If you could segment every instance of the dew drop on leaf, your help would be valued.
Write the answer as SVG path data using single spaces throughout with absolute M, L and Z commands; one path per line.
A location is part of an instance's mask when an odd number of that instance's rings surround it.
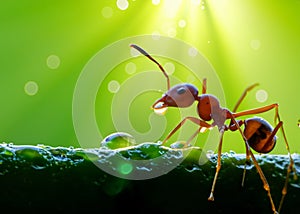
M 133 146 L 136 144 L 134 137 L 127 133 L 123 132 L 117 132 L 109 135 L 103 139 L 100 146 L 103 147 L 105 147 L 111 149 L 117 149 L 126 147 Z

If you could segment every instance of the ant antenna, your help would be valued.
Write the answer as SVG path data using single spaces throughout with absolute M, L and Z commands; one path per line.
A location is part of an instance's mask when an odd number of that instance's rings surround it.
M 167 86 L 169 91 L 170 87 L 170 82 L 169 77 L 163 67 L 152 57 L 144 50 L 138 46 L 134 44 L 131 44 L 130 47 L 134 48 L 144 55 L 145 56 L 147 57 L 152 61 L 157 64 L 160 69 L 163 73 L 164 75 L 167 79 Z

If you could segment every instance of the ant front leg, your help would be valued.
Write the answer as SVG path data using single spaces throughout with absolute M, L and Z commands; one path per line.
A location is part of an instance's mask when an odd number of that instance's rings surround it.
M 192 136 L 185 144 L 186 147 L 192 139 L 200 132 L 204 132 L 207 129 L 212 128 L 212 125 L 209 124 L 204 121 L 194 117 L 186 117 L 173 129 L 163 141 L 162 144 L 164 144 L 178 129 L 182 127 L 187 120 L 189 120 L 196 124 L 200 126 L 200 127 Z

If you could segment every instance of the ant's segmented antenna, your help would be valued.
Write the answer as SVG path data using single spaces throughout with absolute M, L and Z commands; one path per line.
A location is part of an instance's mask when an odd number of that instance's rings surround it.
M 164 69 L 160 63 L 159 63 L 144 50 L 140 47 L 134 44 L 131 44 L 130 47 L 134 48 L 144 55 L 145 56 L 147 57 L 152 61 L 157 64 L 160 69 L 163 73 L 164 75 L 167 79 L 167 86 L 169 91 L 170 87 L 170 82 L 169 77 Z

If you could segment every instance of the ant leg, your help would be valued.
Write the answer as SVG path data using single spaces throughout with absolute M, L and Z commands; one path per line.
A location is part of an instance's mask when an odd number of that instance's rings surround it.
M 280 210 L 282 206 L 284 198 L 287 193 L 287 188 L 289 175 L 292 170 L 294 173 L 294 179 L 297 179 L 296 171 L 294 166 L 294 162 L 290 152 L 289 146 L 282 123 L 283 123 L 280 119 L 280 117 L 278 111 L 278 104 L 275 103 L 268 106 L 263 107 L 245 111 L 237 113 L 232 113 L 232 118 L 250 114 L 256 114 L 265 112 L 275 108 L 275 122 L 276 124 L 277 119 L 279 123 L 273 131 L 272 135 L 274 138 L 275 134 L 279 128 L 281 129 L 288 153 L 290 161 L 290 163 L 288 167 L 287 172 L 285 184 L 282 190 L 282 197 L 280 202 L 279 209 Z
M 164 144 L 178 129 L 183 126 L 186 121 L 189 120 L 200 126 L 199 131 L 197 129 L 197 131 L 192 137 L 196 136 L 196 133 L 200 132 L 204 132 L 207 129 L 211 128 L 213 126 L 209 124 L 204 121 L 194 117 L 187 117 L 185 118 L 173 129 L 163 141 L 162 144 Z
M 202 94 L 206 94 L 207 84 L 207 80 L 208 79 L 204 78 L 202 84 Z
M 278 108 L 278 104 L 276 103 L 266 106 L 258 108 L 247 110 L 235 113 L 232 113 L 232 116 L 235 118 L 242 116 L 244 116 L 253 114 L 257 114 L 266 112 L 274 108 Z
M 252 85 L 251 85 L 245 89 L 238 101 L 234 107 L 232 112 L 236 112 L 241 103 L 244 99 L 249 91 L 250 91 L 255 87 L 259 85 L 260 84 L 256 83 Z M 230 121 L 230 125 L 228 126 L 232 126 L 233 125 L 233 121 Z
M 244 186 L 244 182 L 246 174 L 246 168 L 248 164 L 249 166 L 250 162 L 250 155 L 248 147 L 246 145 L 246 160 L 245 162 L 243 174 L 241 186 L 243 187 Z M 239 126 L 238 127 L 234 124 L 233 120 L 231 120 L 230 125 L 228 128 L 230 131 L 235 131 L 239 129 L 239 127 L 241 127 L 244 123 L 244 121 L 242 120 L 235 120 Z
M 203 131 L 203 127 L 199 127 L 195 133 L 194 131 L 194 133 L 185 143 L 184 147 L 188 146 L 191 141 L 200 133 L 198 132 L 203 132 L 202 129 Z
M 241 96 L 233 109 L 233 112 L 236 112 L 237 109 L 241 103 L 244 99 L 248 92 L 250 91 L 255 87 L 259 85 L 260 84 L 256 83 L 246 88 Z
M 276 210 L 271 194 L 270 187 L 264 174 L 255 157 L 252 151 L 251 150 L 246 137 L 244 135 L 239 125 L 235 119 L 234 116 L 234 114 L 230 114 L 231 116 L 231 118 L 234 123 L 238 128 L 239 131 L 242 136 L 245 143 L 248 151 L 258 172 L 261 179 L 262 180 L 264 189 L 266 190 L 270 201 L 272 210 L 273 210 L 274 214 L 278 214 L 278 212 Z
M 275 119 L 275 123 L 277 119 L 278 120 L 278 124 L 276 127 L 273 132 L 276 130 L 277 132 L 280 127 L 281 129 L 288 153 L 290 159 L 290 163 L 288 167 L 286 177 L 284 186 L 282 190 L 282 195 L 279 206 L 278 211 L 280 212 L 281 209 L 283 204 L 284 199 L 287 193 L 287 188 L 289 180 L 289 176 L 292 170 L 294 173 L 294 177 L 295 181 L 297 178 L 296 169 L 295 171 L 294 162 L 290 152 L 289 146 L 285 132 L 283 127 L 283 123 L 280 119 L 279 113 L 278 112 L 278 108 L 276 108 Z
M 220 131 L 221 137 L 220 135 L 220 140 L 218 150 L 218 154 L 216 170 L 212 186 L 210 195 L 208 199 L 210 201 L 214 201 L 214 197 L 213 195 L 217 179 L 219 172 L 221 168 L 221 156 L 222 144 L 224 132 L 224 129 Z
M 246 145 L 246 161 L 245 162 L 243 174 L 241 186 L 244 187 L 244 183 L 246 174 L 246 168 L 248 164 L 249 166 L 250 162 L 250 152 L 248 147 Z

